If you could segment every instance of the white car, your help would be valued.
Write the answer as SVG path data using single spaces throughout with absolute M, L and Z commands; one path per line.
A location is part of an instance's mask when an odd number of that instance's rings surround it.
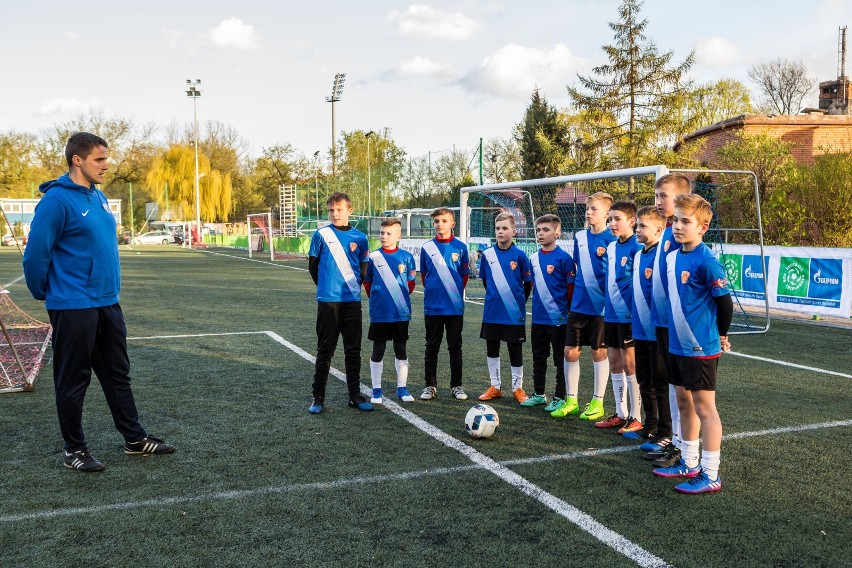
M 174 241 L 174 239 L 170 232 L 162 231 L 153 231 L 138 235 L 131 240 L 132 244 L 162 244 L 166 245 Z

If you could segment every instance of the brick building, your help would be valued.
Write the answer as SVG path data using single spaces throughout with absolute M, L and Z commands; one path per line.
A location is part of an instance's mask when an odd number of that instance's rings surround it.
M 821 113 L 785 115 L 744 114 L 703 128 L 686 136 L 684 140 L 675 145 L 675 151 L 679 151 L 683 146 L 703 142 L 701 149 L 696 155 L 696 159 L 703 165 L 711 167 L 715 165 L 715 159 L 718 149 L 728 142 L 734 139 L 739 132 L 750 134 L 764 134 L 781 139 L 792 144 L 791 153 L 799 163 L 812 164 L 815 156 L 829 153 L 852 152 L 852 115 L 829 115 Z

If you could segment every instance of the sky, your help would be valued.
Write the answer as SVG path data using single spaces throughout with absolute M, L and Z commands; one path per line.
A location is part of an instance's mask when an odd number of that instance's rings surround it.
M 105 114 L 158 125 L 158 136 L 165 140 L 166 126 L 192 124 L 194 103 L 186 94 L 186 79 L 201 79 L 202 96 L 196 101 L 199 123 L 214 119 L 233 127 L 248 142 L 251 155 L 259 155 L 263 147 L 288 143 L 307 156 L 328 155 L 332 138 L 330 96 L 335 73 L 347 73 L 341 100 L 335 104 L 337 131 L 389 129 L 390 136 L 413 158 L 450 149 L 472 150 L 481 138 L 510 137 L 537 86 L 554 107 L 567 106 L 566 86 L 606 61 L 601 47 L 614 41 L 608 23 L 617 21 L 620 0 L 429 1 L 421 4 L 392 1 L 203 1 L 89 2 L 0 0 L 0 39 L 3 82 L 0 88 L 0 131 L 38 132 L 96 107 Z M 646 35 L 662 51 L 673 51 L 676 63 L 695 50 L 695 63 L 689 75 L 700 84 L 722 78 L 735 78 L 750 86 L 746 74 L 752 65 L 778 58 L 801 61 L 819 81 L 836 79 L 838 66 L 838 27 L 852 24 L 851 0 L 696 1 L 646 0 L 641 15 L 648 20 Z M 852 75 L 852 45 L 847 72 Z

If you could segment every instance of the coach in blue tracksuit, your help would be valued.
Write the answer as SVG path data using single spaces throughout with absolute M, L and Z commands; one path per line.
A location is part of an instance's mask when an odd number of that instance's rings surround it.
M 105 140 L 91 133 L 77 132 L 69 138 L 65 151 L 69 172 L 58 179 L 43 183 L 39 188 L 44 195 L 35 210 L 23 263 L 26 283 L 34 298 L 44 301 L 52 324 L 53 363 L 57 410 L 61 432 L 65 442 L 64 465 L 71 469 L 88 472 L 104 470 L 104 466 L 88 452 L 82 428 L 82 414 L 84 398 L 94 370 L 100 382 L 116 427 L 125 439 L 124 450 L 126 454 L 158 454 L 174 452 L 173 446 L 146 434 L 140 423 L 130 383 L 125 321 L 119 304 L 120 270 L 115 221 L 106 197 L 94 184 L 101 184 L 108 166 L 108 147 Z

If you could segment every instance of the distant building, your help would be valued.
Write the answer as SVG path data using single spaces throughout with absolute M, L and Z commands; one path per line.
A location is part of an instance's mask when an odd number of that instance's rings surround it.
M 0 198 L 0 205 L 5 216 L 5 220 L 0 219 L 3 229 L 3 234 L 11 234 L 14 226 L 20 225 L 24 235 L 28 235 L 34 213 L 35 207 L 40 200 L 29 198 Z M 122 200 L 116 199 L 108 199 L 108 203 L 110 210 L 115 218 L 117 225 L 120 229 L 122 225 L 121 206 Z M 12 225 L 10 228 L 6 223 L 6 220 Z
M 851 115 L 852 105 L 850 105 L 850 88 L 852 88 L 852 80 L 845 76 L 841 76 L 836 80 L 824 81 L 819 84 L 819 109 L 824 111 L 830 115 Z
M 702 147 L 695 157 L 702 165 L 709 166 L 716 164 L 716 155 L 721 147 L 734 139 L 741 132 L 748 134 L 763 134 L 791 143 L 791 153 L 796 161 L 803 164 L 813 164 L 815 157 L 824 154 L 846 152 L 852 152 L 852 115 L 829 115 L 818 111 L 807 114 L 784 115 L 745 114 L 708 126 L 688 135 L 673 148 L 679 152 L 684 146 L 703 141 Z

